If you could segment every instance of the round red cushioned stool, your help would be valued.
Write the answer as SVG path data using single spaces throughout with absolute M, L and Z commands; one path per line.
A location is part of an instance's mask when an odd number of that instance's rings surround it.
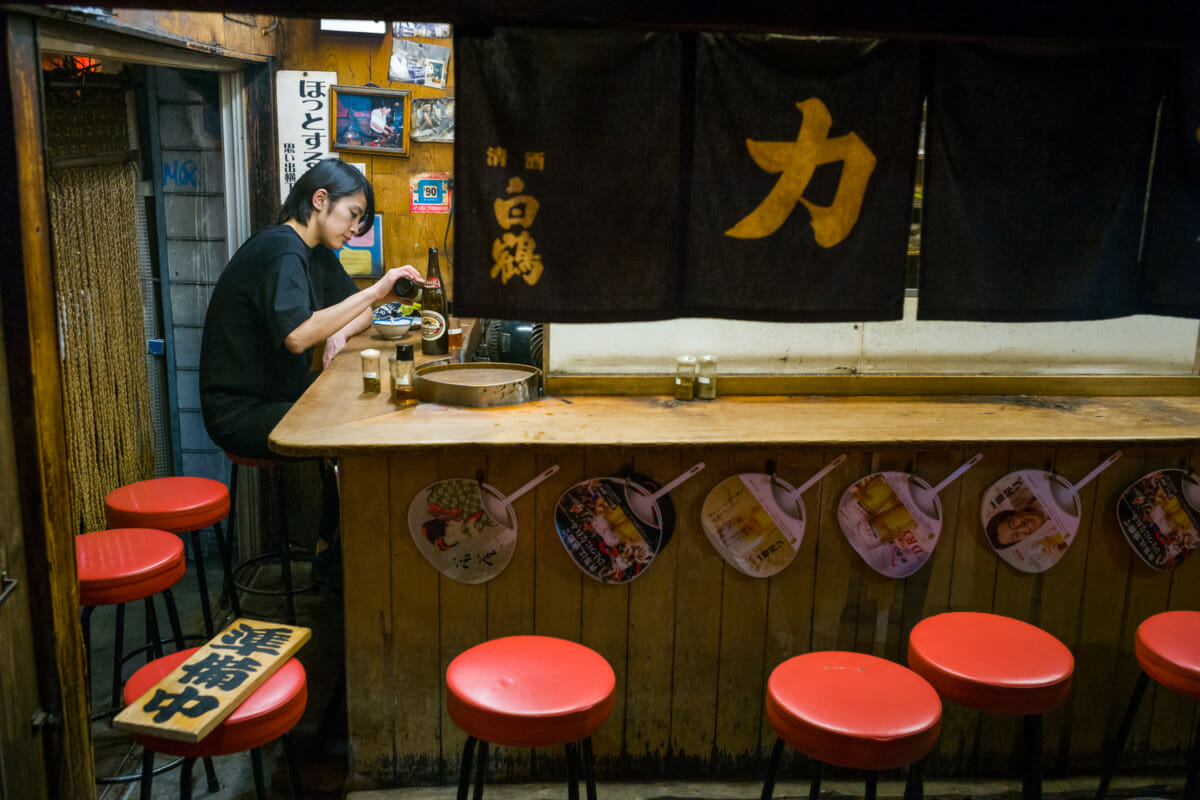
M 487 769 L 489 744 L 517 747 L 539 747 L 563 744 L 566 748 L 569 798 L 577 800 L 582 748 L 582 770 L 589 800 L 596 800 L 594 769 L 590 735 L 609 717 L 615 703 L 615 673 L 604 658 L 589 648 L 570 641 L 544 636 L 515 636 L 491 640 L 466 650 L 449 664 L 446 674 L 448 715 L 468 736 L 463 753 L 458 796 L 465 799 L 470 781 L 472 754 L 477 741 L 479 746 L 475 780 L 475 799 L 481 798 Z
M 767 719 L 777 734 L 762 794 L 763 800 L 771 800 L 784 743 L 816 761 L 809 794 L 813 800 L 819 796 L 822 766 L 827 764 L 866 771 L 866 800 L 876 798 L 877 771 L 910 766 L 905 800 L 920 798 L 923 793 L 919 764 L 936 743 L 940 731 L 941 702 L 936 691 L 919 675 L 903 666 L 875 656 L 845 651 L 823 651 L 794 656 L 775 668 L 768 679 L 766 702 Z
M 106 519 L 110 527 L 134 527 L 155 528 L 181 534 L 190 533 L 193 559 L 195 563 L 206 636 L 212 638 L 214 631 L 199 533 L 203 529 L 212 527 L 216 534 L 232 609 L 237 607 L 231 572 L 229 543 L 220 524 L 228 515 L 230 507 L 229 491 L 221 482 L 205 478 L 179 476 L 159 478 L 132 483 L 112 491 L 105 498 Z
M 251 594 L 281 596 L 285 598 L 286 619 L 292 625 L 296 620 L 294 593 L 313 589 L 312 582 L 298 587 L 293 586 L 291 566 L 293 560 L 312 560 L 310 555 L 296 551 L 297 546 L 291 541 L 287 526 L 287 506 L 281 467 L 288 462 L 244 457 L 225 450 L 225 456 L 231 461 L 230 480 L 230 498 L 231 508 L 228 521 L 229 536 L 231 541 L 235 535 L 236 497 L 239 467 L 255 468 L 268 473 L 277 490 L 279 522 L 276 550 L 263 553 L 238 563 L 232 570 L 234 585 L 235 615 L 240 615 L 236 602 L 236 594 L 238 590 Z M 236 579 L 243 569 L 259 562 L 278 560 L 281 566 L 283 589 L 263 589 L 248 583 L 240 582 Z
M 909 634 L 908 665 L 928 680 L 944 699 L 987 713 L 1024 716 L 1022 739 L 1025 745 L 1027 766 L 1023 779 L 1023 796 L 1028 800 L 1041 798 L 1041 715 L 1063 704 L 1069 695 L 1073 679 L 1074 659 L 1069 649 L 1051 634 L 1023 621 L 991 613 L 950 612 L 923 619 Z
M 78 535 L 75 540 L 81 611 L 81 625 L 90 668 L 91 639 L 89 622 L 97 606 L 116 605 L 111 705 L 112 713 L 120 709 L 122 665 L 124 661 L 124 624 L 126 603 L 143 600 L 145 609 L 146 644 L 139 650 L 145 650 L 147 662 L 163 655 L 153 598 L 160 593 L 163 597 L 177 650 L 184 646 L 178 616 L 171 589 L 185 573 L 184 547 L 179 537 L 166 531 L 151 529 L 113 529 Z
M 1105 763 L 1105 768 L 1096 797 L 1102 800 L 1106 793 L 1149 680 L 1193 700 L 1200 700 L 1200 612 L 1181 610 L 1163 612 L 1149 617 L 1139 625 L 1135 635 L 1135 654 L 1142 670 Z M 1200 723 L 1193 738 L 1193 748 L 1188 760 L 1187 775 L 1183 797 L 1187 800 L 1200 800 Z
M 144 748 L 141 796 L 146 800 L 151 796 L 154 753 L 160 753 L 182 757 L 181 798 L 191 798 L 192 769 L 196 760 L 250 750 L 257 798 L 266 799 L 260 748 L 282 736 L 293 798 L 302 798 L 303 794 L 299 776 L 299 768 L 290 732 L 303 715 L 307 700 L 306 672 L 298 660 L 292 657 L 275 672 L 202 741 L 191 743 L 134 734 L 133 739 Z M 133 703 L 200 648 L 192 648 L 162 657 L 139 669 L 125 685 L 124 697 L 127 704 Z

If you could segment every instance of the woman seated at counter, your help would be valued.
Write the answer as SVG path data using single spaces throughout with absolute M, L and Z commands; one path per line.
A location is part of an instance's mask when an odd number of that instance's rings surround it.
M 283 204 L 279 223 L 257 232 L 240 247 L 220 276 L 209 301 L 202 337 L 199 380 L 202 411 L 207 432 L 216 444 L 232 454 L 259 459 L 285 460 L 267 447 L 269 434 L 317 375 L 311 369 L 314 347 L 324 340 L 323 365 L 327 366 L 348 339 L 370 325 L 373 303 L 396 299 L 391 289 L 401 276 L 421 281 L 423 276 L 410 265 L 394 268 L 372 286 L 359 291 L 334 253 L 353 237 L 369 231 L 375 218 L 373 187 L 357 169 L 336 159 L 325 159 L 301 176 Z M 330 543 L 337 524 L 337 488 L 330 470 L 323 470 L 324 505 L 320 530 L 323 541 Z

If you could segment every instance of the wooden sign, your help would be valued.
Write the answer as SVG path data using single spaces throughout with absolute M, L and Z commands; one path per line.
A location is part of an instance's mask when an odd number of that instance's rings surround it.
M 298 650 L 311 636 L 311 629 L 240 618 L 212 639 L 148 691 L 114 717 L 114 727 L 135 733 L 192 743 L 200 741 L 223 721 Z

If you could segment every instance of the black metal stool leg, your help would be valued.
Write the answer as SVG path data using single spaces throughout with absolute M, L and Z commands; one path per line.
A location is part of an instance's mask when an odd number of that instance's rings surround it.
M 877 794 L 877 787 L 878 773 L 874 771 L 869 771 L 866 776 L 865 781 L 865 800 L 876 800 Z
M 259 748 L 255 748 L 251 750 L 252 769 L 256 795 L 257 800 L 266 800 L 266 794 L 261 753 Z
M 814 761 L 814 772 L 810 784 L 810 800 L 818 800 L 820 793 L 824 763 L 820 761 Z
M 147 664 L 152 660 L 151 655 L 155 659 L 163 657 L 163 652 L 157 620 L 157 615 L 153 601 L 153 596 L 144 598 L 145 616 L 145 625 L 147 644 Z
M 169 587 L 161 592 L 167 609 L 169 624 L 177 653 L 186 647 L 177 607 L 173 597 L 173 593 Z
M 191 758 L 186 758 L 183 762 L 180 774 L 180 800 L 191 800 L 192 796 L 193 770 L 195 759 Z
M 1041 784 L 1042 734 L 1041 715 L 1025 715 L 1023 719 L 1023 735 L 1026 752 L 1026 767 L 1023 785 L 1023 800 L 1041 800 Z
M 1193 738 L 1193 747 L 1188 760 L 1188 767 L 1183 796 L 1185 800 L 1200 800 L 1200 721 L 1198 721 L 1196 733 Z
M 1148 685 L 1149 676 L 1143 671 L 1139 675 L 1116 736 L 1104 761 L 1103 772 L 1096 796 L 1096 800 L 1103 800 L 1106 794 L 1114 774 L 1143 695 Z
M 236 586 L 233 580 L 232 560 L 230 534 L 226 532 L 218 521 L 213 526 L 216 537 L 221 558 L 224 577 L 224 592 L 229 602 L 234 618 L 242 616 Z M 232 507 L 230 513 L 232 517 Z
M 597 800 L 596 786 L 595 781 L 594 758 L 590 736 L 582 739 L 582 749 L 583 765 L 587 796 L 587 800 Z
M 461 760 L 457 800 L 468 800 L 468 794 L 470 785 L 471 763 L 474 756 L 474 750 L 477 740 L 473 737 L 469 736 L 465 742 Z
M 484 782 L 488 767 L 488 757 L 489 745 L 487 741 L 478 740 L 477 760 L 474 790 L 473 796 L 474 800 L 482 800 Z
M 774 745 L 771 754 L 761 796 L 762 800 L 772 800 L 774 787 L 776 781 L 778 768 L 780 764 L 783 753 L 784 743 L 782 739 L 777 737 Z
M 148 749 L 144 749 L 142 761 L 142 773 L 140 785 L 140 800 L 151 800 L 153 775 L 154 752 Z
M 924 796 L 923 791 L 923 767 L 924 759 L 916 762 L 909 767 L 904 796 L 904 800 L 923 800 Z
M 112 693 L 110 697 L 110 707 L 114 712 L 121 707 L 122 667 L 124 658 L 123 649 L 124 639 L 125 603 L 117 604 L 115 612 L 114 641 L 114 657 L 112 681 Z
M 210 639 L 214 636 L 214 629 L 210 605 L 206 574 L 203 558 L 199 531 L 195 530 L 189 532 L 192 544 L 193 558 L 196 571 L 206 637 Z
M 293 800 L 304 800 L 304 796 L 298 759 L 295 750 L 294 741 L 290 731 L 282 737 L 285 755 L 288 765 L 289 779 Z
M 214 765 L 211 758 L 206 757 L 202 760 L 205 772 L 208 791 L 211 793 L 215 793 L 219 791 L 220 787 L 215 771 Z
M 275 467 L 272 479 L 275 483 L 279 513 L 279 524 L 278 528 L 282 575 L 285 589 L 285 607 L 289 624 L 295 625 L 296 619 L 291 564 L 291 543 L 287 521 L 287 514 L 286 493 L 284 484 L 282 467 Z
M 565 745 L 567 765 L 567 778 L 568 800 L 579 800 L 579 788 L 578 781 L 580 773 L 578 751 L 574 742 L 570 742 Z

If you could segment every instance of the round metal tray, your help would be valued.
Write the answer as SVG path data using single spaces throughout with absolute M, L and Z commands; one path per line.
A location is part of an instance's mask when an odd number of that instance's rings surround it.
M 541 370 L 529 365 L 497 362 L 474 362 L 470 363 L 434 363 L 416 367 L 416 385 L 420 401 L 464 406 L 483 407 L 515 404 L 537 399 L 541 374 Z

